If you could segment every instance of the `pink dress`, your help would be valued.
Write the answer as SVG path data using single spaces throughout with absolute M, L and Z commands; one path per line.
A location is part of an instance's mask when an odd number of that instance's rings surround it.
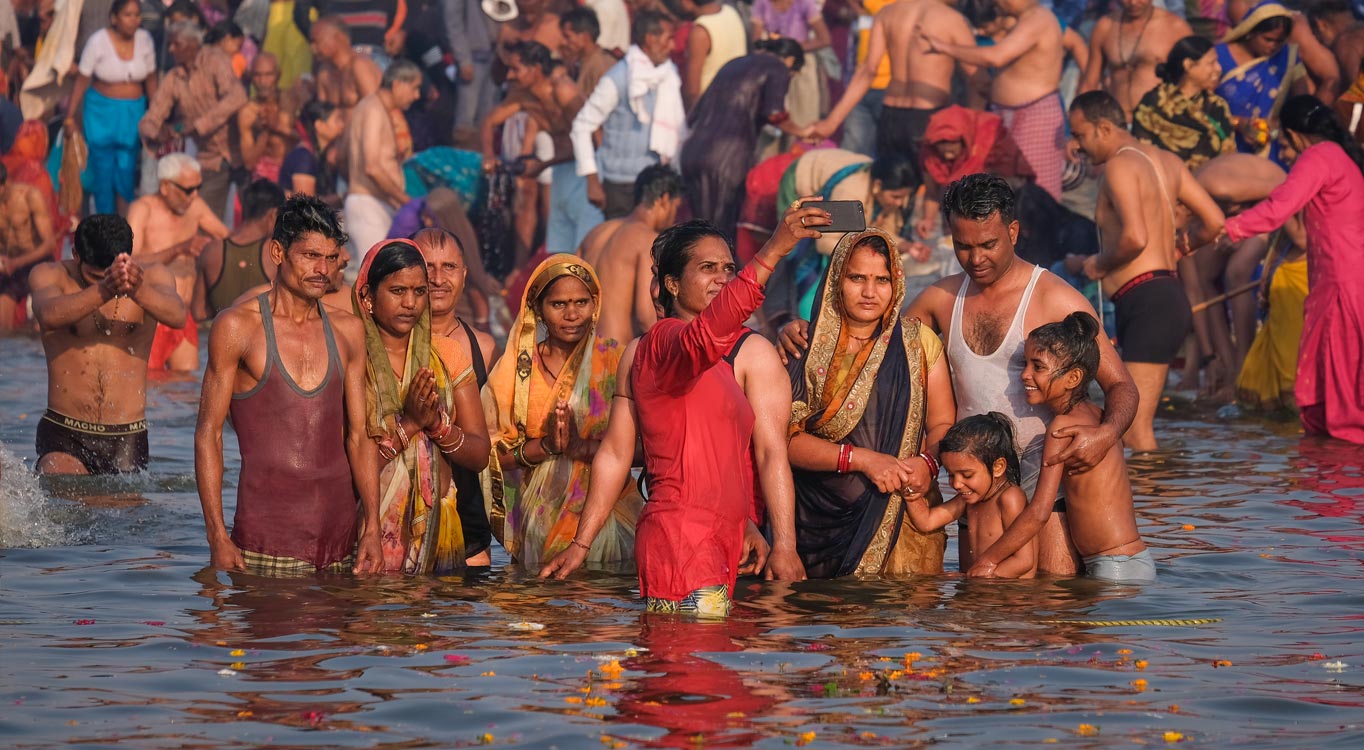
M 1284 181 L 1267 199 L 1226 223 L 1227 234 L 1233 242 L 1278 228 L 1299 210 L 1305 209 L 1308 255 L 1309 292 L 1305 302 L 1304 330 L 1299 352 L 1295 393 L 1307 432 L 1324 432 L 1336 438 L 1364 445 L 1364 318 L 1364 176 L 1338 144 L 1326 141 L 1303 150 Z

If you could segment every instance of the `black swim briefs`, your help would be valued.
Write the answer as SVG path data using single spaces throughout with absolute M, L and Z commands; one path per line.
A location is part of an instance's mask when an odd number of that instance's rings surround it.
M 907 159 L 915 168 L 916 179 L 922 183 L 922 160 L 921 151 L 927 126 L 932 115 L 942 108 L 925 109 L 884 106 L 876 130 L 876 152 L 879 157 L 893 156 Z
M 40 421 L 37 430 L 35 445 L 39 459 L 50 453 L 67 453 L 80 460 L 91 474 L 107 474 L 124 473 L 145 470 L 149 462 L 149 450 L 146 420 L 120 425 L 108 425 L 77 420 L 49 409 Z
M 1185 290 L 1173 271 L 1158 270 L 1141 274 L 1126 283 L 1112 295 L 1116 321 L 1118 346 L 1123 361 L 1128 362 L 1167 365 L 1176 357 L 1192 327 L 1193 315 Z

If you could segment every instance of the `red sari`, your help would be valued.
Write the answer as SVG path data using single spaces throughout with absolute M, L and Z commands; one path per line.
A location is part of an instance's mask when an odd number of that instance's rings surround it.
M 755 413 L 723 358 L 743 329 L 743 323 L 761 304 L 765 295 L 747 267 L 689 324 L 671 317 L 659 321 L 639 342 L 631 374 L 649 481 L 649 499 L 639 519 L 636 534 L 636 555 L 642 597 L 678 601 L 704 587 L 726 585 L 733 593 L 746 522 L 752 507 L 754 476 L 750 454 Z

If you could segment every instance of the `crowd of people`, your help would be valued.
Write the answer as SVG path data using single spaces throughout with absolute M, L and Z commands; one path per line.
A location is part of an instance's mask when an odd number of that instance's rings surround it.
M 1319 0 L 1300 10 L 1271 0 L 1157 6 L 1158 1 L 908 0 L 875 1 L 522 0 L 508 4 L 452 0 L 21 0 L 0 10 L 6 87 L 0 117 L 0 328 L 39 332 L 49 360 L 49 404 L 36 433 L 39 472 L 108 473 L 146 469 L 148 372 L 203 373 L 195 463 L 214 565 L 277 574 L 335 570 L 447 573 L 490 563 L 494 539 L 525 569 L 560 578 L 584 564 L 634 564 L 651 609 L 723 615 L 740 573 L 780 579 L 941 572 L 947 524 L 958 522 L 961 571 L 980 576 L 1085 575 L 1120 581 L 1152 581 L 1156 569 L 1137 531 L 1123 450 L 1157 450 L 1156 413 L 1176 367 L 1182 388 L 1216 401 L 1296 411 L 1306 432 L 1364 444 L 1364 272 L 1356 261 L 1364 217 L 1364 21 L 1345 0 Z M 235 521 L 223 519 L 223 427 L 230 418 L 242 452 Z M 866 229 L 836 233 L 820 199 L 859 202 Z

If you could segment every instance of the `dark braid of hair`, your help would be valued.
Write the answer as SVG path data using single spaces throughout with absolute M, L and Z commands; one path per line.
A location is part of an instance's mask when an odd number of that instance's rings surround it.
M 1364 150 L 1350 134 L 1336 112 L 1312 95 L 1299 95 L 1288 100 L 1283 107 L 1280 119 L 1282 125 L 1288 129 L 1304 135 L 1315 136 L 1334 142 L 1343 148 L 1348 156 L 1360 171 L 1364 174 Z

